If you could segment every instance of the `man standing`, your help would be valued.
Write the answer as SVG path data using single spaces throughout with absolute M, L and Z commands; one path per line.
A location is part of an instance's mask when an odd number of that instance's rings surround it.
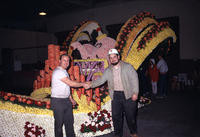
M 73 125 L 74 123 L 74 119 L 72 109 L 72 105 L 75 105 L 76 103 L 75 101 L 70 94 L 70 86 L 75 87 L 79 87 L 84 86 L 84 83 L 80 83 L 73 81 L 72 82 L 69 78 L 69 76 L 66 70 L 68 68 L 70 59 L 68 55 L 66 54 L 60 56 L 60 63 L 58 67 L 54 70 L 52 75 L 52 79 L 51 100 L 51 106 L 53 110 L 54 118 L 54 127 L 55 137 L 63 137 L 63 133 L 62 128 L 64 123 L 65 127 L 65 130 L 67 137 L 75 137 L 74 129 Z
M 111 63 L 108 68 L 106 68 L 102 76 L 98 79 L 89 83 L 88 82 L 88 87 L 94 88 L 99 86 L 106 82 L 107 81 L 109 89 L 109 93 L 112 100 L 112 117 L 114 129 L 114 133 L 116 137 L 122 137 L 123 135 L 123 123 L 124 113 L 126 118 L 127 122 L 131 135 L 131 137 L 138 137 L 137 134 L 137 125 L 136 121 L 137 109 L 137 101 L 139 90 L 139 86 L 138 77 L 137 73 L 131 64 L 126 63 L 120 60 L 120 56 L 117 50 L 115 49 L 110 49 L 108 54 L 110 63 Z
M 158 69 L 160 73 L 159 78 L 159 87 L 161 98 L 163 98 L 167 96 L 167 78 L 168 66 L 166 62 L 163 58 L 163 54 L 161 53 L 159 53 L 158 56 L 159 61 L 158 61 L 157 65 L 157 69 Z

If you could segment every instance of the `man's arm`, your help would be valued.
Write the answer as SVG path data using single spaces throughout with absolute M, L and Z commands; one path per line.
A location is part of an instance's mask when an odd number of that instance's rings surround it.
M 108 73 L 108 68 L 104 71 L 103 75 L 96 80 L 92 81 L 90 84 L 91 88 L 94 88 L 99 86 L 103 84 L 107 81 L 108 78 L 106 78 L 110 75 L 108 75 L 109 71 Z
M 132 83 L 133 88 L 133 92 L 134 92 L 132 96 L 132 100 L 135 101 L 138 99 L 139 88 L 139 84 L 138 75 L 136 71 L 133 67 L 132 64 L 129 69 L 130 69 L 130 73 L 132 73 L 128 76 L 130 76 L 130 79 Z
M 65 77 L 60 80 L 69 86 L 72 87 L 80 87 L 85 86 L 85 83 L 82 83 L 70 80 L 68 77 Z
M 84 86 L 85 89 L 94 88 L 99 86 L 103 84 L 107 81 L 107 76 L 106 78 L 107 74 L 107 70 L 105 70 L 102 76 L 97 79 L 98 80 L 90 81 L 86 82 Z

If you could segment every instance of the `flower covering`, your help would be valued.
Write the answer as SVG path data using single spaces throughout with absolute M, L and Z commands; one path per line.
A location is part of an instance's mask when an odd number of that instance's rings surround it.
M 45 136 L 50 137 L 54 136 L 54 121 L 53 114 L 52 110 L 48 109 L 44 107 L 39 107 L 28 105 L 24 105 L 9 101 L 8 100 L 6 101 L 1 98 L 0 101 L 0 134 L 2 137 L 23 136 L 24 136 L 24 134 L 28 135 L 32 134 L 32 136 L 36 135 L 35 130 L 38 130 L 37 134 L 42 131 L 41 136 L 44 135 L 44 129 L 45 131 Z M 88 117 L 87 113 L 92 112 L 93 114 L 93 108 L 96 108 L 96 104 L 93 103 L 94 104 L 92 109 L 84 109 L 85 106 L 81 103 L 87 105 L 86 99 L 85 102 L 83 98 L 82 102 L 79 98 L 80 102 L 79 103 L 78 109 L 73 110 L 74 114 L 74 127 L 75 133 L 77 137 L 88 137 L 97 136 L 109 133 L 113 130 L 106 130 L 102 132 L 97 131 L 94 135 L 89 133 L 83 135 L 83 134 L 80 130 L 81 124 L 85 121 L 87 121 Z M 103 99 L 102 105 L 102 109 L 106 109 L 107 111 L 111 111 L 111 100 L 108 95 L 107 97 Z M 78 99 L 78 98 L 77 94 L 73 97 Z M 26 123 L 27 121 L 31 123 L 30 124 Z M 81 96 L 81 100 L 84 96 Z M 36 128 L 36 127 L 38 124 L 38 128 Z M 44 128 L 43 129 L 39 128 L 40 127 Z M 92 107 L 92 103 L 90 104 Z M 63 132 L 65 132 L 64 129 Z M 16 95 L 19 96 L 21 95 Z M 32 125 L 34 124 L 35 126 Z M 33 130 L 34 132 L 31 131 Z M 27 131 L 26 133 L 24 132 Z
M 25 129 L 24 136 L 27 137 L 45 137 L 46 136 L 45 132 L 45 128 L 44 130 L 43 128 L 38 126 L 38 125 L 33 124 L 35 123 L 31 123 L 27 121 L 25 124 L 24 129 Z
M 89 112 L 88 114 L 89 118 L 89 120 L 84 122 L 85 123 L 81 124 L 81 129 L 79 130 L 83 133 L 88 132 L 95 132 L 101 130 L 99 131 L 104 131 L 106 129 L 110 129 L 111 127 L 112 122 L 111 113 L 104 109 L 93 113 Z
M 120 53 L 121 55 L 124 51 L 124 48 L 128 48 L 125 46 L 129 46 L 130 43 L 127 43 L 127 41 L 129 38 L 133 38 L 134 39 L 139 31 L 142 31 L 140 30 L 144 28 L 142 27 L 147 27 L 145 26 L 151 23 L 156 23 L 155 18 L 156 17 L 149 12 L 142 12 L 140 13 L 135 16 L 131 18 L 124 24 L 119 33 L 117 37 L 117 42 L 116 47 Z M 134 37 L 129 35 L 132 31 L 133 32 Z
M 169 27 L 169 23 L 167 22 L 162 22 L 158 23 L 155 18 L 155 16 L 148 12 L 142 12 L 131 18 L 125 23 L 121 29 L 119 35 L 118 33 L 116 47 L 117 49 L 120 53 L 123 61 L 127 62 L 133 65 L 133 67 L 137 70 L 139 67 L 147 57 L 161 42 L 170 37 L 174 38 L 173 39 L 173 42 L 176 42 L 176 36 L 172 29 Z

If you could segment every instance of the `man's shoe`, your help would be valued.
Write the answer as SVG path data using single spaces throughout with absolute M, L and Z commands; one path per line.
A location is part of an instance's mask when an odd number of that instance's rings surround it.
M 134 137 L 140 137 L 136 134 L 132 134 L 129 136 Z

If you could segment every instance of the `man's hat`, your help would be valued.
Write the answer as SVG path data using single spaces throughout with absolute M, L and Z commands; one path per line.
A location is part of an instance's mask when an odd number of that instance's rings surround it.
M 113 54 L 118 54 L 119 55 L 118 51 L 115 49 L 110 49 L 108 53 L 108 55 Z
M 155 63 L 155 59 L 151 58 L 150 60 L 154 65 Z

